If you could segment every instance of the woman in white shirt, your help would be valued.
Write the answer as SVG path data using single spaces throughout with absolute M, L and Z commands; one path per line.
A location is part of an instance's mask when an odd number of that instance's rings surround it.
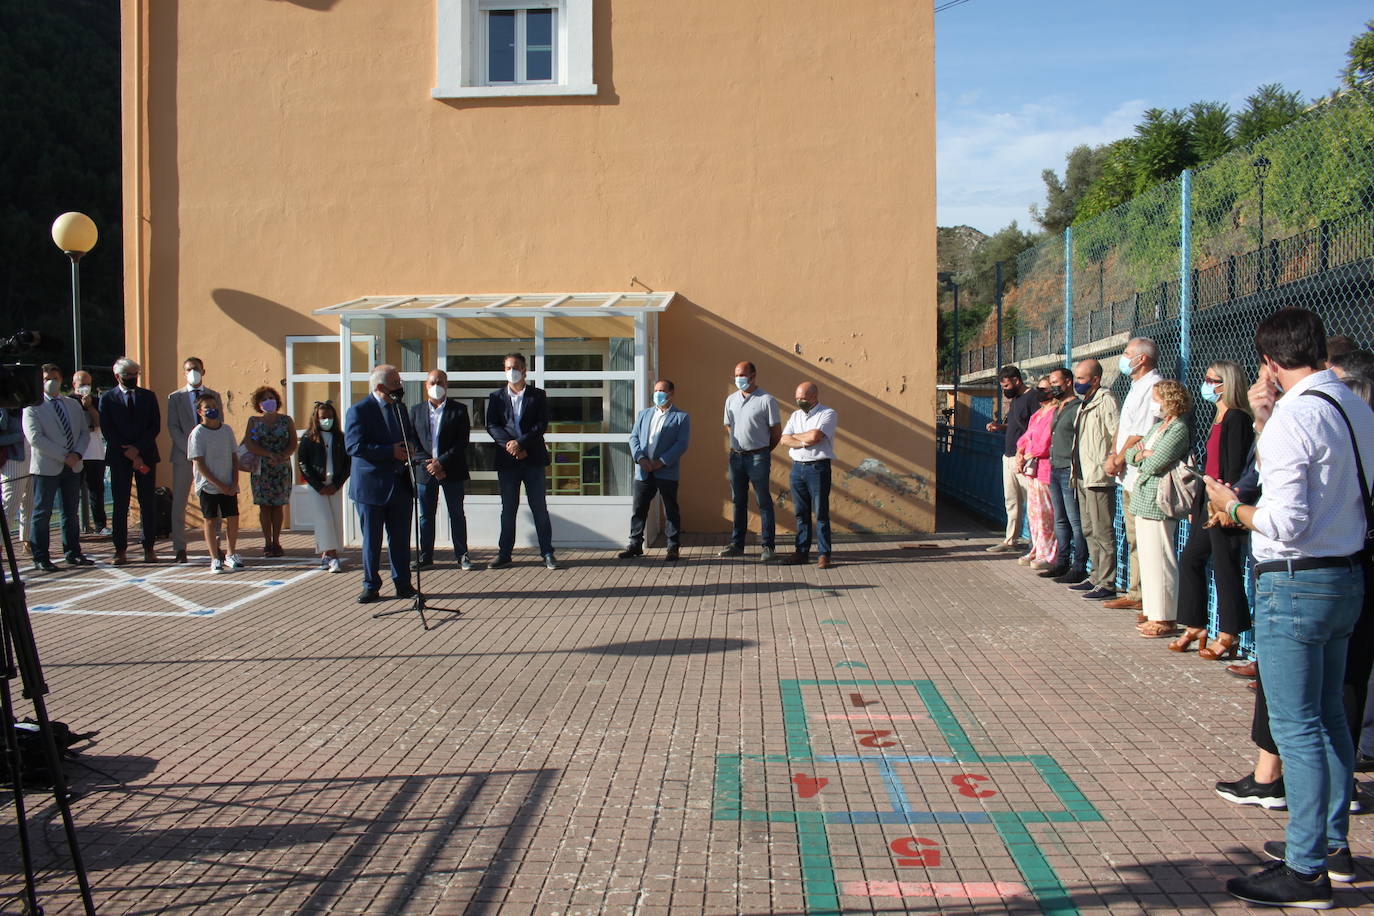
M 321 557 L 321 564 L 331 572 L 342 572 L 338 551 L 342 545 L 343 531 L 342 490 L 351 470 L 351 460 L 345 449 L 343 435 L 339 427 L 338 414 L 331 401 L 316 402 L 307 431 L 300 441 L 297 454 L 301 475 L 310 487 L 313 504 L 310 508 L 315 524 L 316 551 Z

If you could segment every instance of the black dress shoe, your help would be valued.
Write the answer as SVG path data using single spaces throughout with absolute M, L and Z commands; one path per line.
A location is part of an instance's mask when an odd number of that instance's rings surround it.
M 56 572 L 60 569 L 48 559 L 34 560 L 34 567 L 45 572 Z
M 512 562 L 510 557 L 499 557 L 488 565 L 488 569 L 497 570 L 507 568 L 511 566 Z
M 77 567 L 81 566 L 94 565 L 95 561 L 83 554 L 74 554 L 66 557 L 66 563 L 70 566 Z
M 679 560 L 679 547 L 669 547 L 666 552 L 664 558 L 663 558 L 665 562 L 673 562 Z
M 459 560 L 460 569 L 467 571 L 471 571 L 474 569 L 474 565 L 471 560 L 468 554 L 464 553 Z
M 1252 875 L 1228 880 L 1226 886 L 1227 892 L 1241 900 L 1254 904 L 1281 907 L 1299 907 L 1311 909 L 1330 909 L 1334 903 L 1330 879 L 1325 871 L 1312 875 L 1301 874 L 1291 869 L 1283 862 L 1276 862 Z
M 554 555 L 551 553 L 543 556 L 543 562 L 547 569 L 552 570 L 560 570 L 564 568 L 563 566 L 559 564 Z
M 379 600 L 379 594 L 377 590 L 364 588 L 357 598 L 357 603 L 362 604 L 374 603 Z
M 1083 579 L 1085 580 L 1069 586 L 1069 590 L 1080 591 L 1093 591 L 1096 587 L 1089 579 Z
M 1357 752 L 1354 768 L 1355 772 L 1369 772 L 1374 771 L 1374 756 L 1367 755 L 1362 752 Z
M 1069 567 L 1056 566 L 1049 569 L 1040 571 L 1037 575 L 1041 578 L 1051 579 L 1058 582 L 1060 577 L 1067 573 Z
M 1117 592 L 1113 589 L 1099 587 L 1082 595 L 1085 600 L 1104 601 L 1117 597 Z
M 399 599 L 406 599 L 413 598 L 417 593 L 415 589 L 409 584 L 398 584 L 395 586 L 396 592 L 395 597 Z
M 616 554 L 617 558 L 623 560 L 643 556 L 644 551 L 641 546 L 634 545 L 630 545 L 626 548 Z
M 188 562 L 187 554 L 186 550 L 182 549 L 176 551 L 174 557 L 174 563 L 179 564 L 184 564 Z
M 420 570 L 432 568 L 434 564 L 432 558 L 426 557 L 421 557 L 411 562 L 411 570 Z
M 1070 569 L 1061 575 L 1053 578 L 1053 581 L 1060 584 L 1074 584 L 1083 582 L 1086 577 L 1086 571 L 1075 569 Z

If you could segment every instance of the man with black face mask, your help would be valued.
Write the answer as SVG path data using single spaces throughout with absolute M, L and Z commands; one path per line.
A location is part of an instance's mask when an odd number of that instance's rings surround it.
M 361 605 L 379 600 L 381 583 L 379 568 L 383 531 L 386 535 L 391 575 L 397 598 L 410 598 L 416 594 L 410 583 L 410 542 L 413 494 L 407 462 L 418 452 L 418 442 L 408 413 L 402 407 L 404 390 L 398 369 L 385 364 L 374 367 L 370 376 L 371 394 L 349 407 L 346 420 L 345 447 L 352 460 L 352 472 L 349 478 L 349 496 L 358 509 L 363 541 L 363 589 L 357 600 Z
M 999 383 L 1005 397 L 1009 400 L 1004 424 L 987 423 L 988 432 L 1005 432 L 1003 467 L 1003 488 L 1007 521 L 1004 539 L 987 549 L 992 553 L 1018 553 L 1025 547 L 1020 537 L 1025 516 L 1028 498 L 1027 479 L 1020 473 L 1017 443 L 1026 430 L 1031 416 L 1041 405 L 1035 388 L 1026 387 L 1019 369 L 1015 366 L 1004 366 L 999 373 Z
M 136 488 L 142 527 L 143 562 L 148 563 L 158 562 L 154 547 L 156 536 L 156 467 L 160 457 L 156 440 L 162 428 L 161 413 L 156 394 L 137 385 L 141 367 L 129 357 L 122 357 L 112 366 L 119 385 L 102 394 L 99 404 L 100 425 L 104 432 L 107 445 L 106 463 L 109 470 L 113 505 L 113 523 L 114 565 L 127 564 L 128 517 L 132 487 Z
M 1039 576 L 1063 584 L 1079 584 L 1087 578 L 1086 567 L 1088 550 L 1081 523 L 1073 473 L 1074 429 L 1080 403 L 1075 392 L 1073 375 L 1068 368 L 1056 368 L 1050 372 L 1051 392 L 1057 404 L 1053 426 L 1050 455 L 1050 494 L 1054 515 L 1055 534 L 1057 543 L 1056 564 L 1052 569 L 1040 572 Z

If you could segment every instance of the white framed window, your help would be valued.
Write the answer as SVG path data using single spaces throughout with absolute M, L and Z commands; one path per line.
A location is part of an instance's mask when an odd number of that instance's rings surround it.
M 437 56 L 435 98 L 467 98 L 552 95 L 596 95 L 597 89 L 592 77 L 592 0 L 437 0 Z

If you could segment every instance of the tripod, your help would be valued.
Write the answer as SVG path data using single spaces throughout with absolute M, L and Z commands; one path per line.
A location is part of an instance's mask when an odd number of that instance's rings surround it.
M 400 397 L 391 396 L 391 405 L 401 432 L 406 456 L 406 464 L 412 492 L 413 532 L 417 550 L 420 544 L 420 505 L 416 472 L 416 459 L 411 447 L 411 437 L 406 434 L 406 417 Z M 415 573 L 415 592 L 410 608 L 406 609 L 378 612 L 371 616 L 376 619 L 414 611 L 418 613 L 424 630 L 430 630 L 426 615 L 426 610 L 457 615 L 462 613 L 460 609 L 428 607 L 422 587 L 422 571 L 417 566 Z
M 6 515 L 0 511 L 0 536 L 3 540 L 5 556 L 0 559 L 0 641 L 3 645 L 3 668 L 0 672 L 0 723 L 5 735 L 4 745 L 13 786 L 18 832 L 18 842 L 24 873 L 25 916 L 41 916 L 43 910 L 37 900 L 35 877 L 27 826 L 22 780 L 23 776 L 15 725 L 17 721 L 10 684 L 16 678 L 22 679 L 22 696 L 32 701 L 39 727 L 40 738 L 53 786 L 53 797 L 61 814 L 67 842 L 85 913 L 94 916 L 95 910 L 83 860 L 78 845 L 66 782 L 43 697 L 49 692 L 42 673 Z

